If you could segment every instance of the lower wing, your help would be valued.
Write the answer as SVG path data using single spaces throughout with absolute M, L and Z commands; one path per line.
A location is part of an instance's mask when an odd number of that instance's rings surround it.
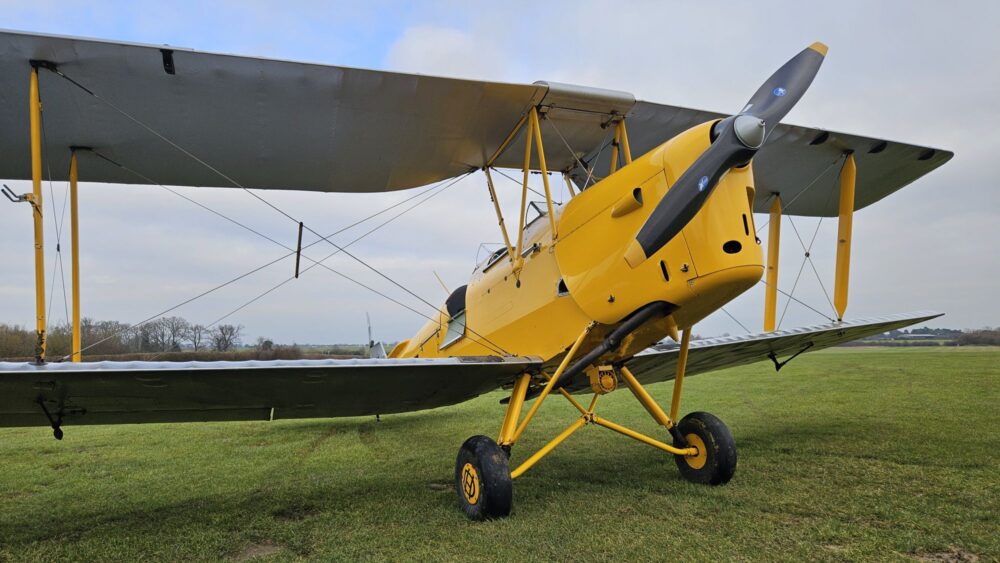
M 0 426 L 60 426 L 64 424 L 98 424 L 240 420 L 258 420 L 386 414 L 434 408 L 463 402 L 512 381 L 520 372 L 537 370 L 541 364 L 536 358 L 499 356 L 434 359 L 404 359 L 260 361 L 228 362 L 114 362 L 33 364 L 0 362 Z
M 691 342 L 685 375 L 693 375 L 770 359 L 778 369 L 791 358 L 802 353 L 821 349 L 907 326 L 938 317 L 941 313 L 927 312 L 920 312 L 876 317 L 797 328 L 783 331 L 696 340 Z M 655 345 L 633 357 L 626 364 L 640 382 L 649 383 L 673 379 L 675 375 L 679 346 L 675 343 Z

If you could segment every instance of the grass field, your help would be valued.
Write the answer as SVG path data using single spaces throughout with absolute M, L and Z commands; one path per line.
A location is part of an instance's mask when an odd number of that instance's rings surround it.
M 202 560 L 264 558 L 271 560 L 732 560 L 1000 560 L 1000 348 L 915 348 L 911 349 L 842 349 L 805 354 L 776 375 L 768 363 L 690 378 L 681 410 L 705 410 L 720 416 L 733 429 L 739 448 L 739 468 L 731 484 L 713 489 L 681 481 L 673 461 L 663 453 L 597 427 L 585 428 L 515 483 L 515 513 L 505 521 L 470 523 L 456 508 L 451 483 L 456 448 L 471 434 L 495 435 L 502 413 L 497 392 L 449 409 L 383 417 L 379 424 L 370 418 L 275 422 L 66 428 L 66 439 L 56 443 L 47 429 L 0 429 L 0 560 Z M 542 411 L 513 454 L 520 460 L 571 422 L 575 411 L 556 396 Z M 598 414 L 650 432 L 657 430 L 627 391 L 603 397 Z M 670 385 L 660 384 L 649 388 L 661 401 L 669 401 Z

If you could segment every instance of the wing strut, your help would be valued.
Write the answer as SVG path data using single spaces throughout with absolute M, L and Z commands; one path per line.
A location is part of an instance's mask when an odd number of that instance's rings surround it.
M 840 189 L 836 270 L 834 297 L 838 320 L 843 320 L 848 300 L 848 289 L 853 215 L 855 204 L 856 167 L 853 153 L 847 155 L 840 173 Z

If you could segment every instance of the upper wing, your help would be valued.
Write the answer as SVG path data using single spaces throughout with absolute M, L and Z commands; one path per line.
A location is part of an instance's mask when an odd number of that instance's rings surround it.
M 860 209 L 880 200 L 947 162 L 954 154 L 948 151 L 903 143 L 781 123 L 769 137 L 767 143 L 754 158 L 753 165 L 756 188 L 754 212 L 765 213 L 769 211 L 772 193 L 780 193 L 782 200 L 782 213 L 788 215 L 837 217 L 839 210 L 839 174 L 845 152 L 853 151 L 858 171 L 855 192 L 855 210 Z M 639 101 L 628 114 L 627 127 L 633 154 L 642 154 L 675 135 L 701 123 L 725 117 L 720 113 Z M 611 151 L 603 150 L 596 170 L 607 170 Z M 573 172 L 574 179 L 580 184 L 587 174 L 578 169 Z M 589 163 L 596 157 L 599 149 L 594 149 L 583 160 Z
M 467 357 L 440 359 L 323 360 L 220 362 L 114 362 L 34 364 L 0 362 L 0 426 L 34 426 L 50 424 L 40 403 L 54 416 L 69 424 L 97 424 L 328 417 L 394 413 L 432 408 L 459 403 L 509 383 L 518 373 L 539 368 L 540 362 L 531 358 Z
M 940 316 L 940 313 L 920 312 L 862 319 L 758 334 L 691 341 L 685 375 L 688 376 L 751 363 L 775 357 L 778 362 L 800 352 L 817 350 L 925 321 Z M 649 383 L 674 379 L 679 346 L 675 343 L 657 345 L 637 355 L 627 362 L 628 367 L 641 382 Z
M 233 187 L 230 178 L 243 187 L 346 192 L 372 192 L 410 188 L 459 175 L 488 163 L 529 108 L 539 106 L 545 114 L 541 129 L 549 170 L 570 172 L 579 184 L 589 175 L 579 167 L 597 160 L 597 176 L 608 171 L 612 127 L 605 127 L 615 116 L 626 115 L 633 154 L 639 155 L 692 126 L 722 116 L 718 113 L 637 101 L 630 93 L 554 83 L 514 84 L 436 77 L 199 52 L 175 47 L 133 44 L 13 32 L 0 32 L 0 178 L 29 179 L 31 171 L 28 124 L 28 79 L 31 60 L 47 61 L 101 99 L 47 70 L 38 71 L 45 118 L 46 166 L 55 181 L 68 179 L 69 146 L 87 147 L 140 173 L 144 178 L 82 151 L 79 179 L 100 182 Z M 838 169 L 833 164 L 844 150 L 854 150 L 859 170 L 856 191 L 857 209 L 869 205 L 949 160 L 951 152 L 781 124 L 754 162 L 758 188 L 756 210 L 767 211 L 769 193 L 780 192 L 790 215 L 837 215 L 837 197 L 830 197 Z M 521 168 L 525 131 L 522 127 L 493 163 L 500 167 Z M 118 112 L 133 116 L 161 138 Z M 199 164 L 164 138 L 203 161 Z

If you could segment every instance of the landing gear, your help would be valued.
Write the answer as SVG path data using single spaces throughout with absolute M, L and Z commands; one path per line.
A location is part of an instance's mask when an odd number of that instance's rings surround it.
M 484 436 L 474 436 L 465 441 L 458 453 L 455 469 L 455 483 L 460 508 L 472 520 L 478 521 L 502 518 L 509 515 L 512 507 L 512 484 L 511 473 L 508 463 L 508 456 L 491 438 Z
M 737 463 L 737 453 L 734 439 L 730 431 L 720 419 L 706 412 L 692 412 L 684 417 L 677 426 L 679 432 L 685 439 L 688 446 L 697 448 L 698 454 L 694 456 L 675 455 L 675 461 L 683 477 L 690 482 L 702 484 L 719 485 L 727 483 L 734 475 Z M 685 446 L 677 443 L 678 447 Z

